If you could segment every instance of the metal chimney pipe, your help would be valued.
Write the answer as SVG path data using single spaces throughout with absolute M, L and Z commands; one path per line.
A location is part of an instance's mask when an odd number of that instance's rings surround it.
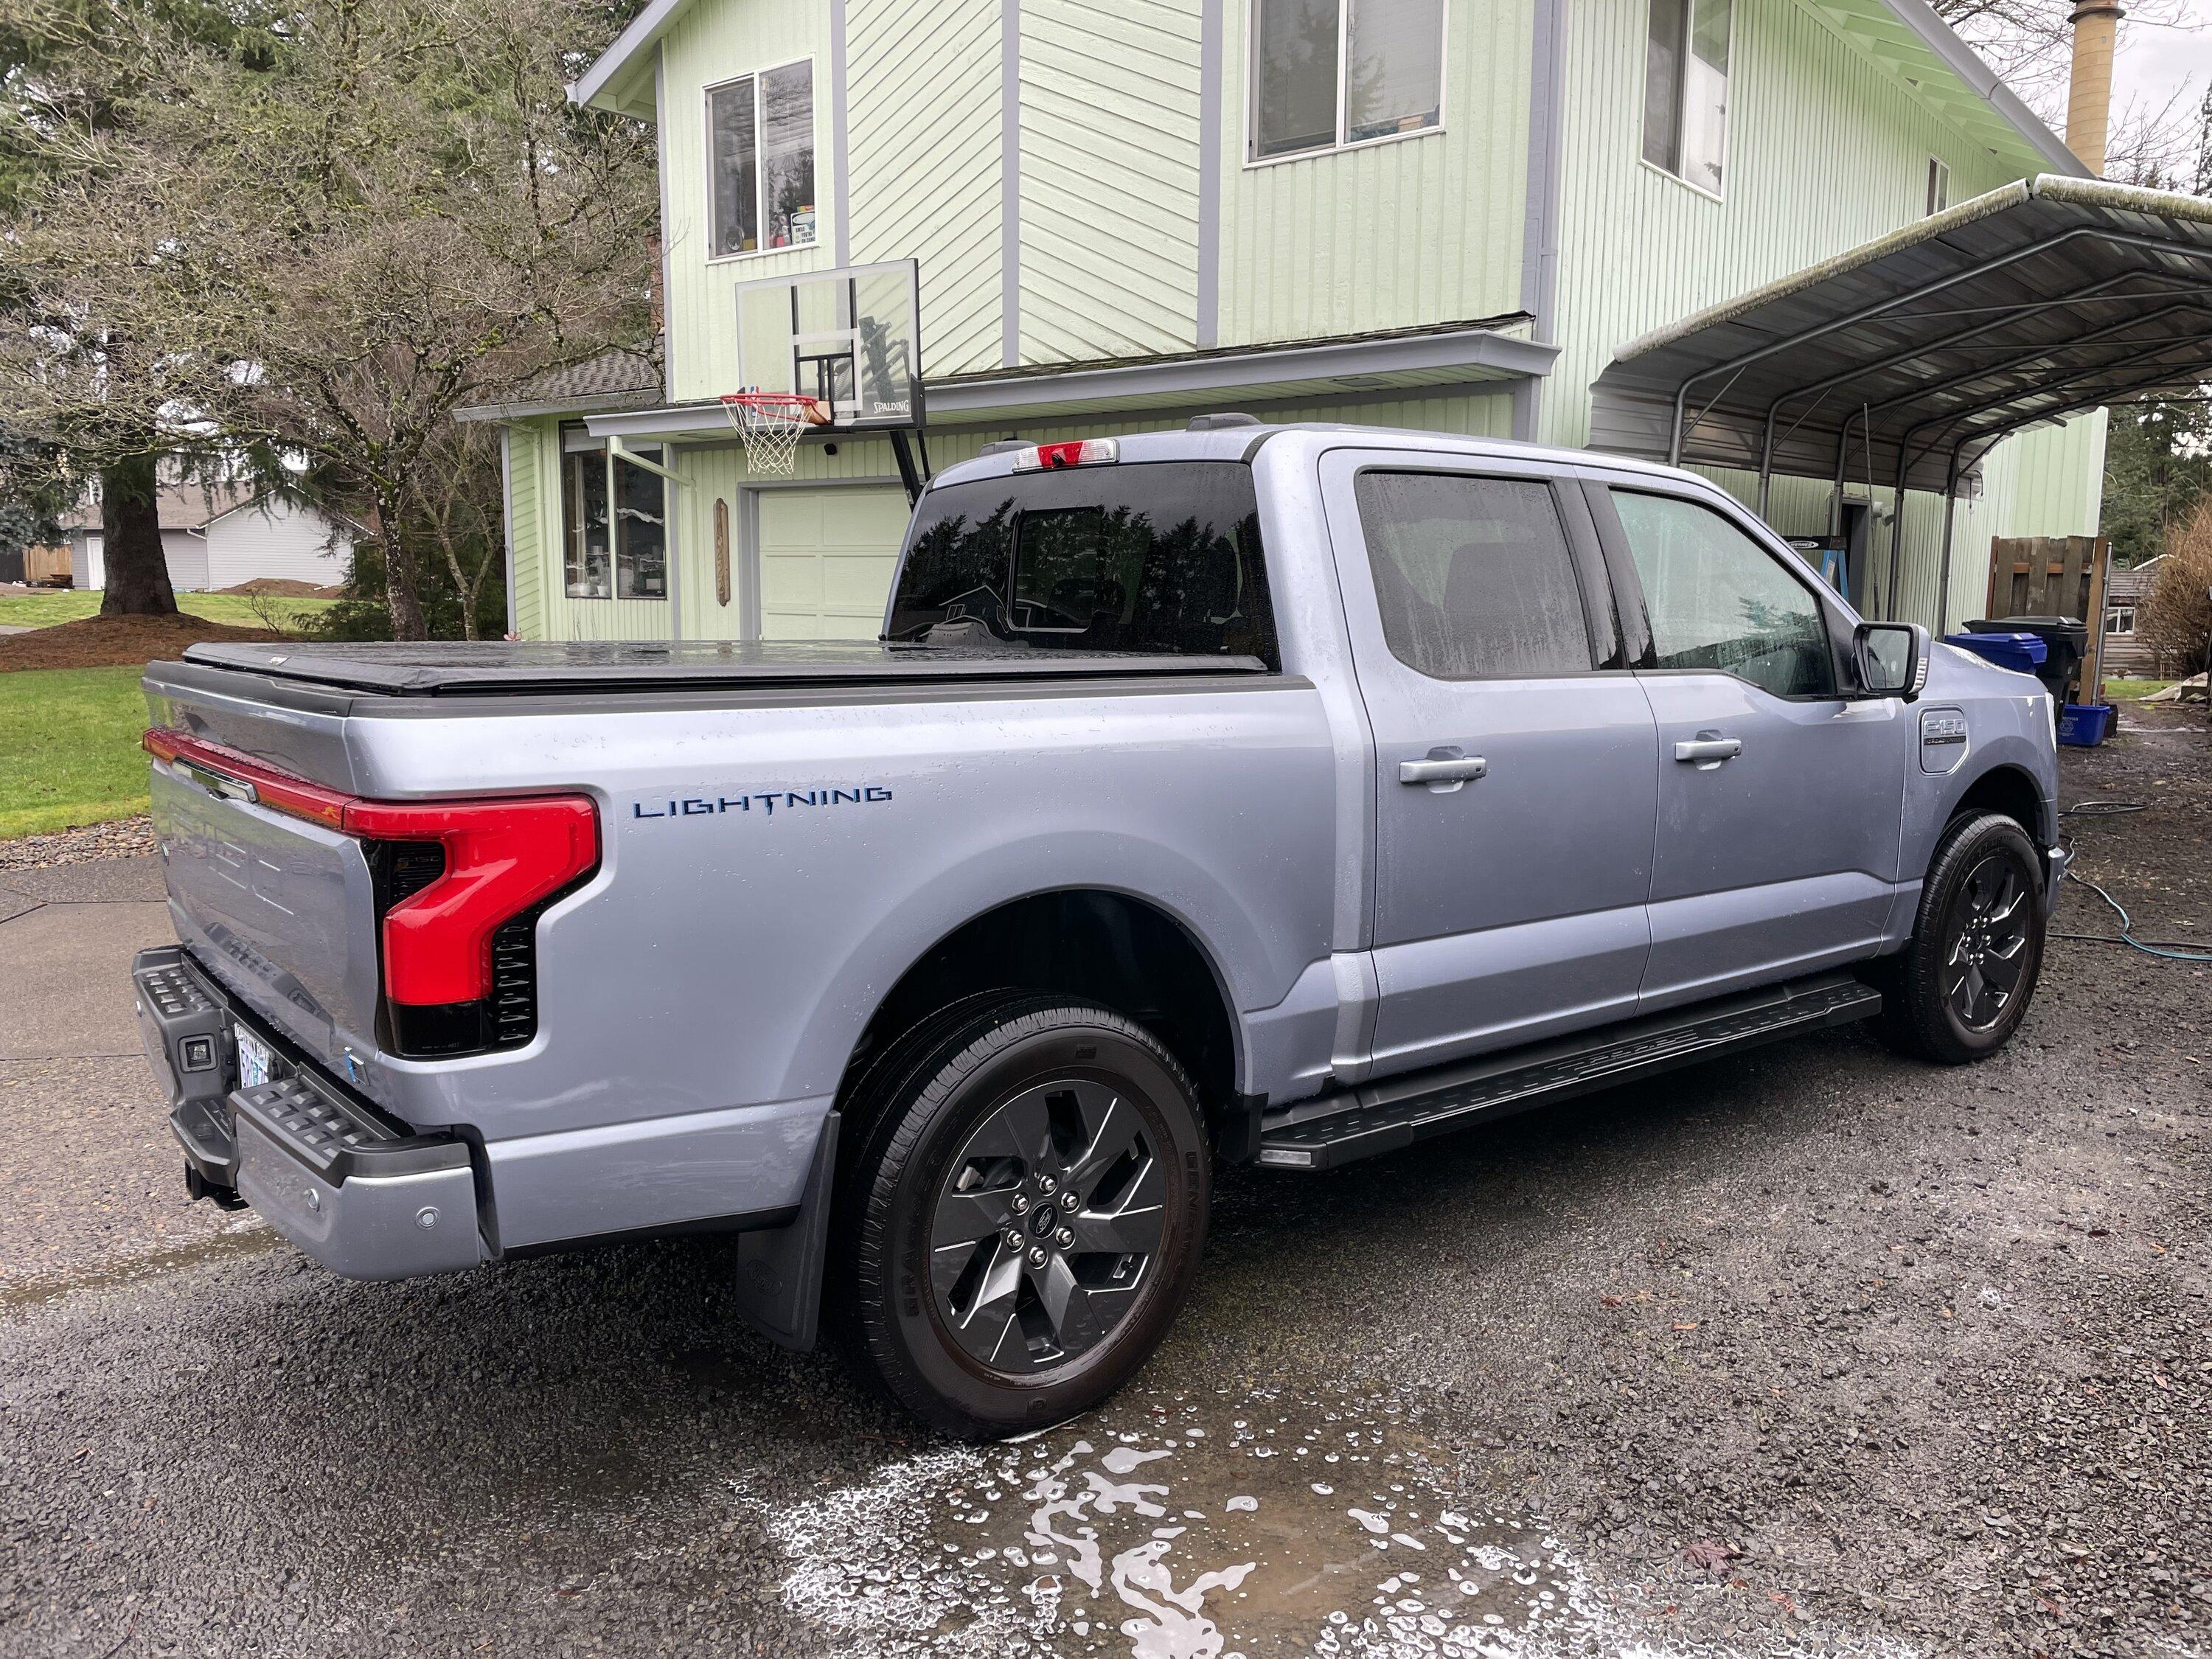
M 2066 134 L 2067 145 L 2092 173 L 2101 176 L 2105 168 L 2117 24 L 2124 13 L 2118 0 L 2078 0 L 2072 13 L 2073 44 Z

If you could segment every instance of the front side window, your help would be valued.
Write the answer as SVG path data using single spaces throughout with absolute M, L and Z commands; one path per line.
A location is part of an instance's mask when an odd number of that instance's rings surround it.
M 605 446 L 585 447 L 587 438 L 579 428 L 564 434 L 562 490 L 565 548 L 564 592 L 571 599 L 665 599 L 667 591 L 665 483 L 658 475 L 617 459 L 611 471 Z M 644 458 L 659 463 L 660 450 L 641 447 L 636 452 Z M 611 485 L 615 512 L 609 514 Z
M 1675 498 L 1617 489 L 1611 493 L 1644 595 L 1658 668 L 1717 671 L 1733 674 L 1780 696 L 1826 696 L 1834 695 L 1832 664 L 1826 622 L 1812 591 L 1787 573 L 1779 561 L 1720 514 L 1699 504 Z
M 1158 463 L 1077 468 L 951 485 L 927 491 L 918 509 L 892 608 L 890 637 L 911 641 L 944 628 L 1041 648 L 1258 656 L 1273 666 L 1279 663 L 1250 471 L 1237 463 Z
M 814 145 L 811 61 L 803 61 L 739 78 L 709 89 L 707 94 L 713 222 L 713 258 L 810 245 L 816 240 Z
M 1440 125 L 1443 0 L 1256 0 L 1252 24 L 1249 160 L 1266 160 L 1427 131 Z
M 2107 613 L 2105 632 L 2111 635 L 2132 635 L 2136 630 L 2136 612 L 2133 607 L 2124 607 L 2112 610 Z
M 1387 642 L 1398 660 L 1431 678 L 1534 677 L 1589 671 L 1593 665 L 1591 646 L 1569 542 L 1548 483 L 1445 474 L 1367 471 L 1358 476 L 1355 494 Z
M 1698 187 L 1717 195 L 1721 193 L 1726 148 L 1732 0 L 1650 0 L 1644 117 L 1644 159 Z

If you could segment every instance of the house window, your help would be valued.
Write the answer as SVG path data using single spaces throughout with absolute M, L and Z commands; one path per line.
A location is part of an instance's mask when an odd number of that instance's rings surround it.
M 1256 0 L 1251 28 L 1249 161 L 1265 161 L 1419 133 L 1440 126 L 1443 0 Z
M 665 483 L 659 476 L 617 458 L 611 465 L 607 448 L 577 426 L 563 431 L 562 489 L 564 536 L 564 592 L 569 599 L 664 599 L 667 595 Z M 661 463 L 661 451 L 641 447 L 635 452 L 646 459 Z M 615 506 L 610 524 L 610 496 Z
M 1647 161 L 1715 196 L 1721 192 L 1726 147 L 1732 0 L 1650 0 L 1642 154 Z
M 1942 161 L 1931 157 L 1928 163 L 1925 212 L 1929 216 L 1943 211 L 1948 207 L 1949 168 Z
M 718 85 L 707 92 L 713 223 L 712 257 L 720 258 L 811 245 L 816 240 L 815 173 L 811 60 L 803 60 Z
M 2104 632 L 2110 636 L 2130 636 L 2136 632 L 2136 610 L 2131 606 L 2116 608 L 2107 611 Z

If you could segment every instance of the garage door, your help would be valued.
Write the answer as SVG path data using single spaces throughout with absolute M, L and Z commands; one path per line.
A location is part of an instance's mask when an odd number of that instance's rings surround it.
M 910 514 L 906 495 L 899 488 L 854 487 L 826 489 L 769 489 L 760 491 L 758 508 L 762 637 L 768 639 L 848 638 L 874 639 L 880 629 L 896 556 Z

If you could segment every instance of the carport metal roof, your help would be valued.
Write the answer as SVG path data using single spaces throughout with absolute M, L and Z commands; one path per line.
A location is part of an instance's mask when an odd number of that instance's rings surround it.
M 1857 482 L 1948 493 L 1995 443 L 2021 428 L 2105 405 L 2191 392 L 2212 377 L 2212 201 L 2080 178 L 2043 175 L 1986 194 L 1644 337 L 1622 349 L 1594 386 L 1592 445 L 1650 458 L 1758 471 L 1762 508 L 1771 474 Z

